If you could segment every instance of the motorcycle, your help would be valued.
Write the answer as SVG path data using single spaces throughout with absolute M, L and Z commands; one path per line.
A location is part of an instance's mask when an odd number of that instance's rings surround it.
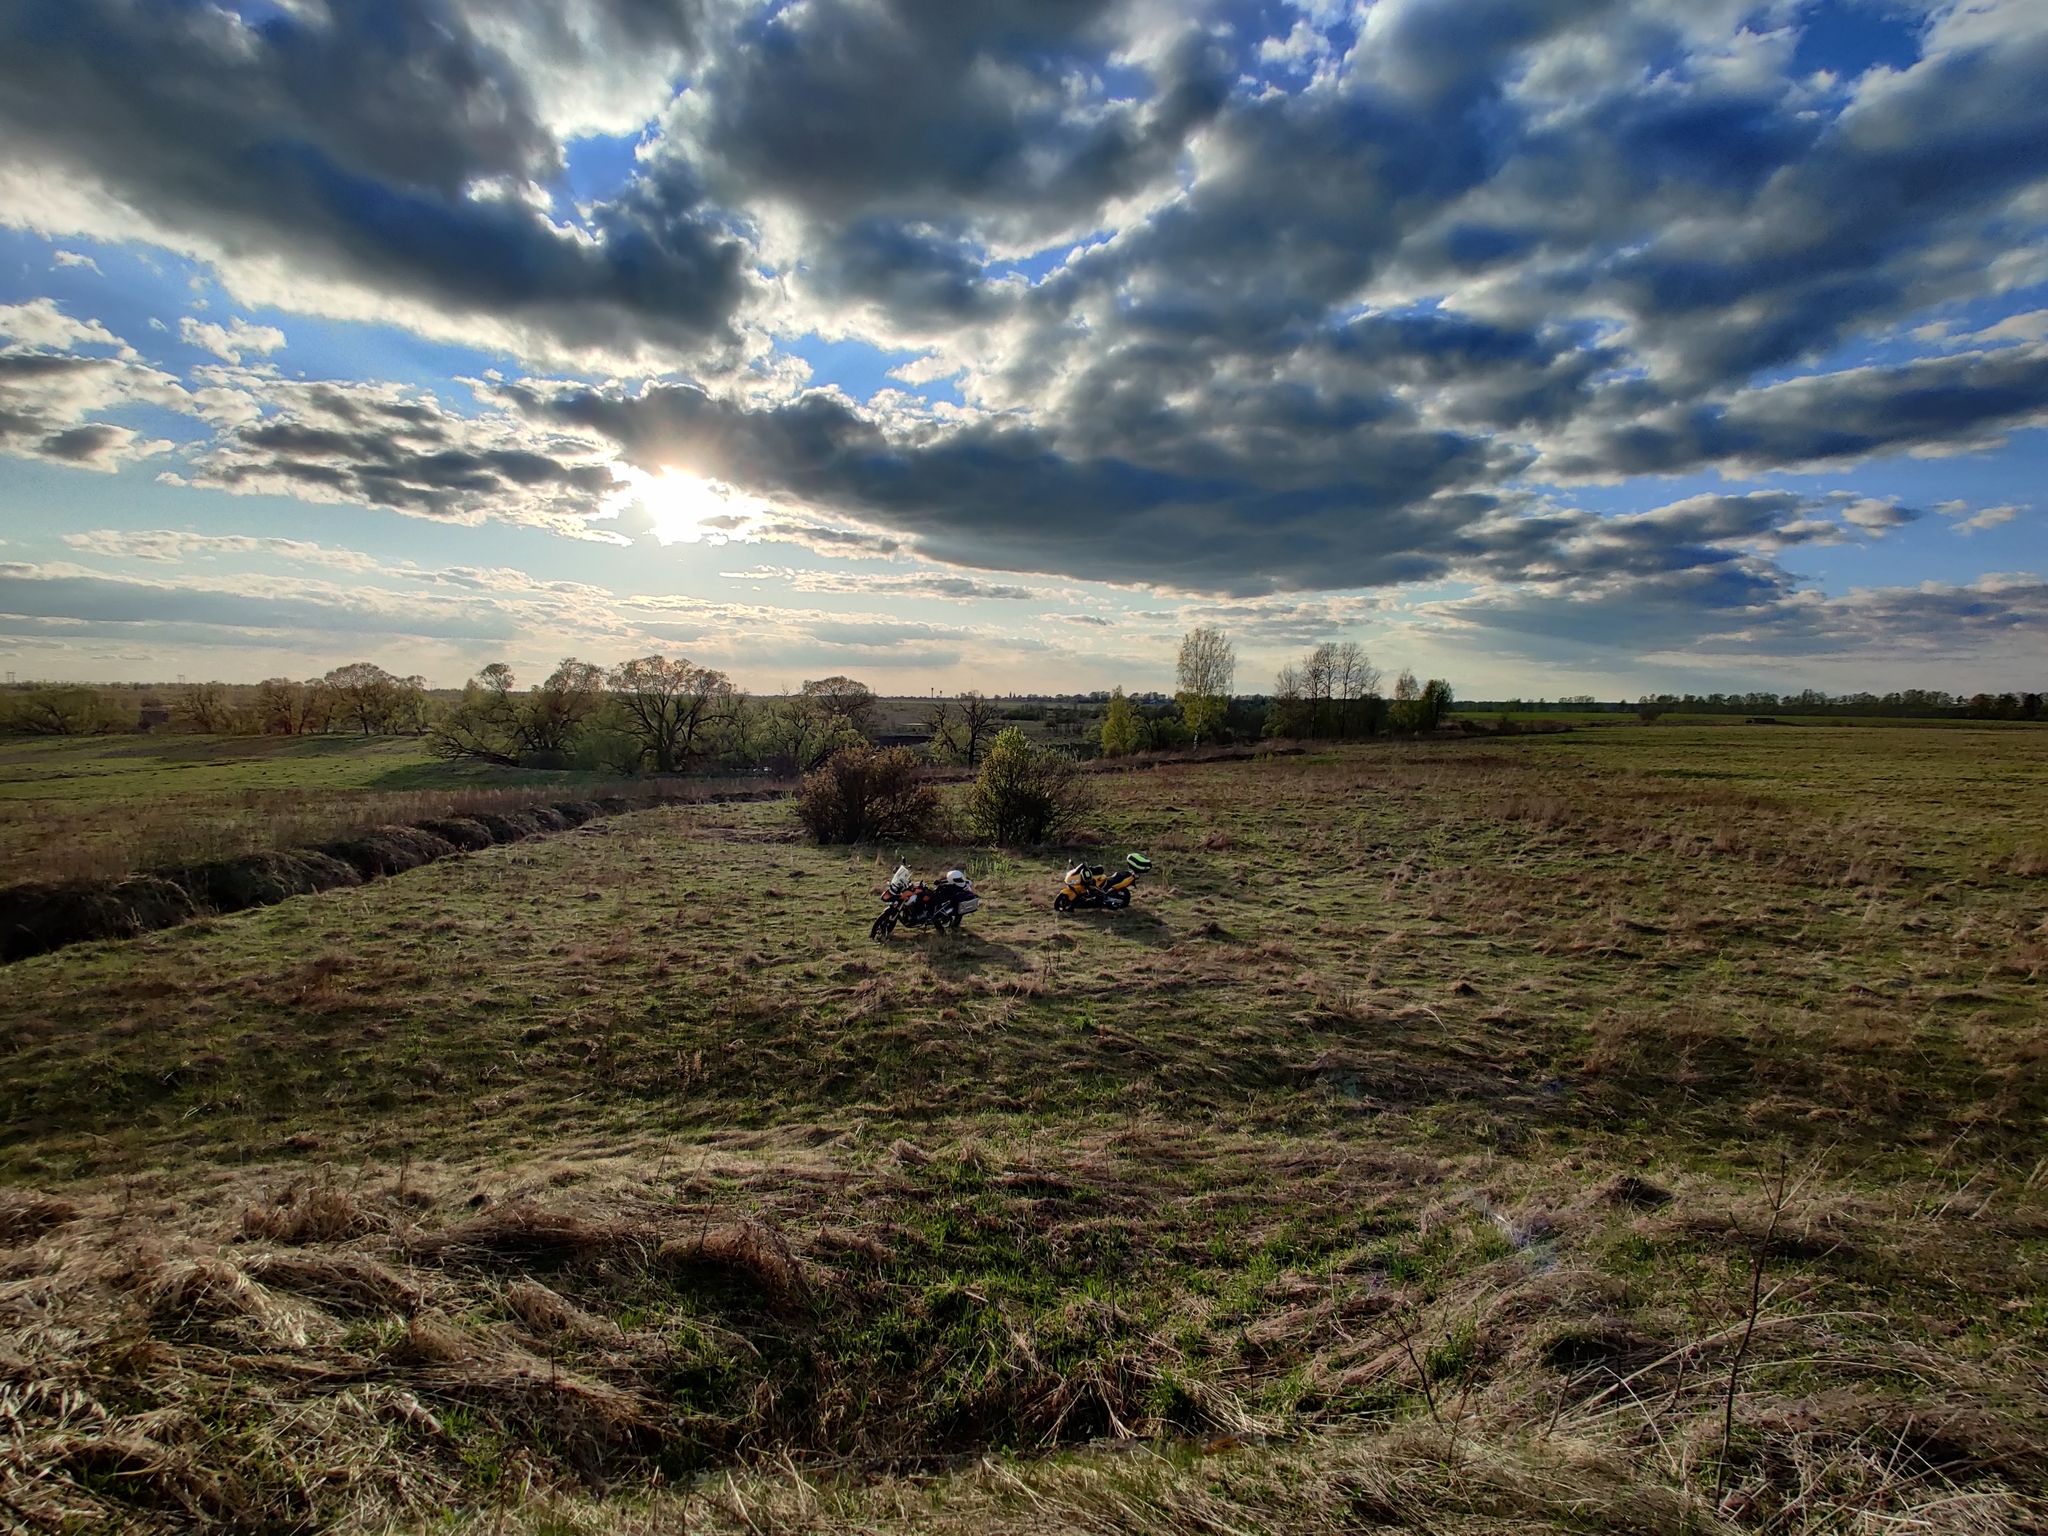
M 1127 870 L 1108 873 L 1103 867 L 1078 864 L 1068 869 L 1063 889 L 1054 897 L 1054 911 L 1063 913 L 1086 909 L 1120 910 L 1130 905 L 1138 876 L 1152 869 L 1151 861 L 1143 855 L 1134 853 L 1126 858 Z
M 883 895 L 884 909 L 871 926 L 871 938 L 882 941 L 890 937 L 898 926 L 914 929 L 959 930 L 962 918 L 979 908 L 980 901 L 967 874 L 955 868 L 931 885 L 914 879 L 907 866 L 899 865 Z

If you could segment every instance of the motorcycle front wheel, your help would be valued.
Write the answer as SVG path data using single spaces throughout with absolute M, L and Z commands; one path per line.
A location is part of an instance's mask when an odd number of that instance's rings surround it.
M 876 918 L 870 929 L 870 938 L 876 940 L 885 940 L 890 937 L 896 924 L 896 920 L 893 915 L 885 913 Z
M 1073 904 L 1072 899 L 1063 892 L 1054 897 L 1053 907 L 1056 912 L 1065 913 L 1072 910 Z

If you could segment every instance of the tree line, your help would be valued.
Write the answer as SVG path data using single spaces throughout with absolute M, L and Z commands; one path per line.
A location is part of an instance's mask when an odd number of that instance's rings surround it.
M 1324 642 L 1281 668 L 1271 696 L 1259 701 L 1233 697 L 1236 663 L 1234 646 L 1221 631 L 1199 627 L 1183 638 L 1177 665 L 1177 691 L 1172 705 L 1130 698 L 1119 687 L 1107 699 L 1099 740 L 1103 755 L 1114 756 L 1243 736 L 1341 740 L 1432 731 L 1446 718 L 1454 700 L 1449 684 L 1438 678 L 1422 684 L 1406 669 L 1399 674 L 1391 698 L 1382 694 L 1383 675 L 1356 642 Z
M 397 676 L 369 662 L 340 666 L 315 679 L 297 680 L 278 676 L 250 687 L 207 682 L 179 687 L 166 702 L 159 690 L 111 690 L 82 685 L 32 685 L 0 694 L 0 732 L 22 735 L 83 735 L 151 729 L 160 726 L 214 735 L 425 735 L 436 710 L 423 676 Z
M 793 696 L 761 697 L 745 693 L 722 671 L 656 653 L 607 667 L 568 656 L 543 679 L 523 688 L 508 664 L 484 666 L 453 700 L 432 694 L 421 676 L 399 676 L 365 660 L 308 679 L 272 678 L 253 686 L 207 682 L 179 687 L 166 706 L 152 691 L 118 704 L 110 689 L 34 686 L 0 695 L 0 729 L 22 734 L 70 735 L 168 727 L 207 735 L 418 735 L 436 758 L 528 767 L 612 772 L 764 769 L 794 776 L 810 772 L 841 749 L 871 740 L 880 700 L 868 685 L 843 675 L 805 682 Z M 1097 726 L 1063 710 L 1070 756 L 1119 755 L 1273 736 L 1342 739 L 1433 730 L 1452 705 L 1449 685 L 1401 672 L 1390 697 L 1382 697 L 1380 672 L 1354 642 L 1324 644 L 1282 669 L 1271 699 L 1235 695 L 1236 653 L 1227 634 L 1199 627 L 1182 637 L 1173 696 L 1109 694 Z M 1000 734 L 1016 721 L 1048 718 L 1045 709 L 1013 706 L 973 690 L 923 704 L 923 758 L 980 769 Z

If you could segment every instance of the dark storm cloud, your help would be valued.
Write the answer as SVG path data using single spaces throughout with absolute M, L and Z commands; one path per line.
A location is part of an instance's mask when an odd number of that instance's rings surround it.
M 635 397 L 597 392 L 544 393 L 522 385 L 500 393 L 539 423 L 611 438 L 642 465 L 685 463 L 699 474 L 845 510 L 913 535 L 920 553 L 947 562 L 1113 579 L 1133 577 L 1245 592 L 1324 584 L 1333 570 L 1367 582 L 1410 580 L 1445 572 L 1444 552 L 1455 530 L 1491 508 L 1488 500 L 1427 499 L 1427 491 L 1474 479 L 1489 466 L 1482 444 L 1441 432 L 1384 433 L 1347 481 L 1276 487 L 1245 478 L 1165 470 L 1112 458 L 1069 458 L 1030 427 L 994 420 L 913 440 L 893 436 L 834 396 L 815 392 L 774 410 L 748 409 L 687 388 L 655 388 Z M 1256 536 L 1260 563 L 1246 569 L 1247 540 Z
M 1674 472 L 1714 462 L 1749 471 L 1980 440 L 2048 407 L 2048 375 L 2020 355 L 1912 366 L 1886 381 L 1840 375 L 1756 389 L 1749 382 L 1941 300 L 1982 291 L 1986 263 L 2039 237 L 2011 201 L 2048 173 L 2048 37 L 2018 13 L 1936 37 L 1917 68 L 1849 88 L 1792 77 L 1793 33 L 1758 37 L 1724 18 L 1650 6 L 1387 0 L 1330 47 L 1349 58 L 1305 91 L 1242 81 L 1189 126 L 1194 171 L 1182 189 L 1028 290 L 979 265 L 978 251 L 1016 222 L 1020 181 L 997 170 L 950 172 L 983 136 L 961 106 L 942 150 L 913 132 L 820 180 L 794 148 L 811 130 L 793 124 L 786 172 L 772 137 L 723 165 L 810 221 L 798 285 L 823 315 L 852 295 L 902 344 L 959 326 L 969 397 L 1008 413 L 996 422 L 896 431 L 819 401 L 729 423 L 695 411 L 619 429 L 636 454 L 696 456 L 727 477 L 837 506 L 914 537 L 925 554 L 966 563 L 1243 591 L 1401 581 L 1508 565 L 1532 538 L 1498 487 L 1528 467 L 1573 477 Z M 836 124 L 869 60 L 916 52 L 893 10 L 814 4 L 719 86 L 680 135 L 715 153 L 724 109 L 743 114 L 775 69 L 807 81 L 813 41 L 835 72 L 818 120 Z M 1263 20 L 1244 12 L 1234 41 L 1198 26 L 1157 46 L 1159 59 L 1198 62 L 1227 46 L 1236 70 L 1252 69 Z M 1652 519 L 1616 536 L 1645 561 L 1690 559 L 1692 529 Z M 1087 209 L 1094 182 L 1063 202 L 1060 152 L 1040 123 L 1046 217 Z M 1447 302 L 1372 304 L 1375 294 L 1450 294 Z M 953 110 L 943 89 L 892 111 Z M 1130 21 L 1107 10 L 1073 14 L 1101 31 Z M 949 68 L 962 58 L 957 30 L 931 57 Z M 1764 531 L 1778 547 L 1815 536 L 1781 525 Z
M 1857 460 L 1881 453 L 1917 448 L 1953 449 L 1982 445 L 2012 427 L 2042 424 L 2048 417 L 2048 345 L 2030 345 L 1812 376 L 1735 394 L 1724 402 L 1661 410 L 1640 420 L 1600 425 L 1584 444 L 1566 444 L 1544 466 L 1560 476 L 1677 472 L 1709 464 L 1755 470 Z
M 742 25 L 712 58 L 682 117 L 688 138 L 720 193 L 733 202 L 786 202 L 822 223 L 854 231 L 850 250 L 884 238 L 870 218 L 998 226 L 1014 240 L 1053 235 L 1172 168 L 1191 130 L 1220 109 L 1233 79 L 1228 56 L 1191 33 L 1155 62 L 1143 97 L 1119 93 L 1104 83 L 1105 56 L 1127 37 L 1130 22 L 1117 0 L 876 0 L 815 2 L 771 9 Z
M 572 344 L 624 344 L 647 329 L 680 344 L 722 332 L 740 291 L 740 254 L 685 175 L 672 174 L 593 210 L 588 238 L 559 228 L 516 195 L 519 184 L 549 181 L 561 167 L 556 138 L 537 120 L 527 87 L 503 57 L 478 41 L 456 10 L 435 0 L 352 0 L 303 15 L 279 12 L 252 26 L 213 6 L 128 0 L 27 0 L 0 10 L 0 130 L 10 156 L 105 188 L 160 229 L 228 257 L 287 257 L 309 278 L 337 279 L 448 311 L 522 321 Z M 478 183 L 507 183 L 504 196 L 472 196 Z

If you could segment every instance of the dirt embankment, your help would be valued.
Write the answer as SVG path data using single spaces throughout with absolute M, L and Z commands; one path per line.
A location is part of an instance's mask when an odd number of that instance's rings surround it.
M 133 937 L 197 918 L 276 904 L 289 898 L 396 875 L 446 857 L 572 829 L 598 817 L 640 807 L 636 802 L 610 797 L 598 800 L 561 802 L 502 813 L 479 812 L 369 828 L 314 848 L 258 852 L 139 874 L 116 881 L 30 882 L 0 889 L 0 963 L 11 962 L 81 942 Z M 785 790 L 720 793 L 705 797 L 712 800 L 779 798 Z

